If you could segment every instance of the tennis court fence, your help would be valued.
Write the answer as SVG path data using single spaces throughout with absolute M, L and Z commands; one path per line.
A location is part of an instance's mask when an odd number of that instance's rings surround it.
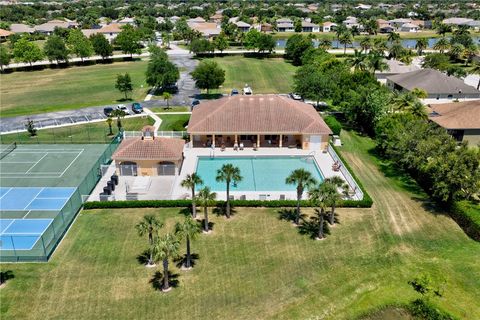
M 93 165 L 66 204 L 55 217 L 50 225 L 43 233 L 31 250 L 4 250 L 0 251 L 0 262 L 46 262 L 51 256 L 75 218 L 87 197 L 91 192 L 101 178 L 103 173 L 102 167 L 111 162 L 111 157 L 122 140 L 122 135 L 118 134 L 111 142 Z M 15 243 L 15 237 L 20 237 L 23 235 L 15 235 L 10 239 L 5 239 Z M 30 217 L 33 218 L 34 213 L 30 213 Z

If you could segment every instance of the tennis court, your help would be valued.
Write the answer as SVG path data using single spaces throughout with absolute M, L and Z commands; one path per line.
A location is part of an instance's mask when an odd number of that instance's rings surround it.
M 93 144 L 63 145 L 50 144 L 30 145 L 13 144 L 0 146 L 0 261 L 47 261 L 57 246 L 83 204 L 83 200 L 87 197 L 101 177 L 101 166 L 108 163 L 120 140 L 119 139 L 108 145 Z

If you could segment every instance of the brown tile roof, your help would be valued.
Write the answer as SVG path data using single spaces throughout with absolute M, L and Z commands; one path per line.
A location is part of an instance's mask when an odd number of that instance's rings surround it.
M 117 150 L 112 156 L 113 160 L 127 161 L 144 160 L 173 161 L 182 159 L 183 149 L 185 141 L 181 139 L 157 137 L 150 140 L 143 140 L 140 138 L 128 138 L 123 140 Z
M 13 34 L 13 32 L 3 29 L 0 29 L 0 37 L 7 37 Z
M 455 103 L 437 104 L 431 105 L 429 106 L 430 110 L 429 119 L 446 129 L 480 129 L 480 100 L 472 100 L 468 101 Z
M 106 25 L 99 29 L 98 30 L 99 33 L 119 33 L 123 30 L 121 30 L 121 25 L 117 23 L 113 23 Z
M 246 134 L 261 133 L 265 134 L 272 133 L 299 134 L 332 134 L 332 132 L 320 116 L 311 105 L 302 102 L 296 101 L 284 96 L 274 95 L 261 95 L 243 96 L 239 95 L 203 102 L 194 108 L 187 129 L 189 133 L 197 134 L 218 133 L 231 133 Z

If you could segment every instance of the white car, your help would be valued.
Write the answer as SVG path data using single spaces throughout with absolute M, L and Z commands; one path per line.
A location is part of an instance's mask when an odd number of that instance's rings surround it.
M 117 110 L 119 110 L 123 111 L 126 115 L 130 115 L 131 113 L 129 109 L 123 104 L 119 104 L 118 106 L 117 104 Z
M 252 95 L 253 93 L 253 91 L 250 86 L 247 85 L 249 84 L 246 84 L 243 89 L 243 91 L 242 89 L 244 95 Z

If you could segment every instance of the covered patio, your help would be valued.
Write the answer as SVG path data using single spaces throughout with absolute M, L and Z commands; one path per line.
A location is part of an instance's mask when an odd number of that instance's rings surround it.
M 241 147 L 250 148 L 254 147 L 271 148 L 302 148 L 302 143 L 303 139 L 302 135 L 294 134 L 222 134 L 200 135 L 194 135 L 190 135 L 190 140 L 193 144 L 193 147 L 200 148 L 202 147 L 209 148 L 213 145 L 218 148 L 226 148 Z

